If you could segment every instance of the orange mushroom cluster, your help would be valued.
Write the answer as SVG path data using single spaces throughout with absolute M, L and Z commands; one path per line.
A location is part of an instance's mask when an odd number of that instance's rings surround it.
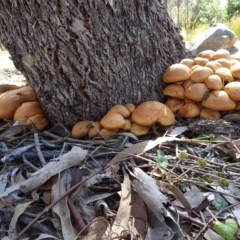
M 18 121 L 20 123 L 24 123 L 35 126 L 36 129 L 41 131 L 49 124 L 48 120 L 47 120 L 39 102 L 37 101 L 35 92 L 33 90 L 30 86 L 23 86 L 19 87 L 15 85 L 0 85 L 0 119 L 13 119 L 14 122 Z
M 193 59 L 188 58 L 181 61 L 168 67 L 163 75 L 163 81 L 168 84 L 163 91 L 164 95 L 168 96 L 167 100 L 165 104 L 175 113 L 185 118 L 193 118 L 199 116 L 205 119 L 210 118 L 221 118 L 221 111 L 240 110 L 240 56 L 238 57 L 231 56 L 228 50 L 224 49 L 217 50 L 219 51 L 206 50 L 200 53 Z
M 175 117 L 173 113 L 167 106 L 160 102 L 156 101 L 148 101 L 143 103 L 136 107 L 135 105 L 130 103 L 123 105 L 117 105 L 113 106 L 101 120 L 100 122 L 82 121 L 76 123 L 72 129 L 71 134 L 73 138 L 80 138 L 88 135 L 91 139 L 98 136 L 104 137 L 123 132 L 128 132 L 132 133 L 137 136 L 140 136 L 148 133 L 153 124 L 158 123 L 164 126 L 172 125 L 175 121 Z

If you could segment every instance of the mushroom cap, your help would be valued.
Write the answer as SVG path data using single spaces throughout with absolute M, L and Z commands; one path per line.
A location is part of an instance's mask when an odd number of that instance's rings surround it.
M 168 67 L 165 71 L 163 75 L 163 81 L 167 83 L 174 82 L 182 81 L 186 80 L 190 78 L 191 70 L 190 68 L 185 65 L 180 63 L 176 63 Z
M 105 138 L 107 138 L 111 136 L 112 135 L 113 135 L 117 134 L 119 130 L 117 129 L 110 129 L 102 128 L 100 131 L 99 136 L 101 136 Z
M 0 95 L 0 118 L 5 119 L 12 119 L 14 114 L 18 107 L 19 107 L 25 102 L 32 102 L 37 101 L 35 92 L 33 90 L 30 86 L 26 86 L 28 87 L 23 87 L 19 89 L 14 90 L 10 90 Z
M 146 134 L 150 131 L 150 127 L 146 126 L 142 126 L 137 124 L 138 123 L 132 123 L 131 127 L 130 132 L 137 136 L 141 136 Z
M 36 114 L 36 115 L 29 117 L 26 122 L 28 124 L 33 124 L 36 129 L 40 131 L 44 130 L 47 126 L 48 126 L 49 122 L 46 117 L 45 114 Z
M 212 59 L 212 57 L 215 52 L 216 51 L 210 50 L 205 50 L 201 52 L 196 56 L 198 57 L 207 58 L 210 62 Z
M 129 119 L 125 119 L 125 125 L 122 129 L 126 131 L 130 130 L 131 128 L 131 123 Z
M 201 66 L 202 65 L 195 65 L 190 69 L 193 70 Z
M 185 65 L 190 68 L 194 66 L 194 60 L 189 58 L 184 58 L 186 59 L 182 59 L 180 62 L 180 63 Z
M 240 55 L 239 54 L 237 55 L 231 55 L 231 59 L 235 59 L 239 61 L 240 61 Z
M 190 80 L 191 79 L 194 82 L 202 82 L 209 76 L 213 74 L 212 68 L 211 70 L 209 67 L 204 66 L 200 66 L 196 68 L 192 71 L 191 76 Z
M 222 65 L 222 67 L 230 68 L 231 67 L 231 63 L 230 60 L 224 59 L 225 58 L 221 58 L 216 60 L 214 60 Z
M 88 135 L 90 138 L 94 138 L 98 136 L 102 127 L 100 123 L 101 122 L 96 121 L 98 122 L 93 122 L 92 126 L 93 125 L 90 129 Z
M 0 95 L 10 90 L 15 90 L 23 87 L 21 86 L 20 86 L 12 84 L 1 84 L 0 87 Z
M 168 86 L 163 89 L 163 93 L 165 96 L 169 96 L 177 98 L 184 98 L 184 89 L 182 85 L 176 84 L 169 84 Z
M 36 102 L 26 102 L 21 105 L 15 112 L 13 117 L 13 121 L 15 122 L 17 121 L 21 123 L 25 122 L 31 117 L 38 114 L 43 114 L 44 116 L 44 113 L 40 104 L 41 103 L 34 101 Z
M 182 100 L 184 100 L 184 103 L 195 103 L 195 101 L 186 97 Z
M 200 112 L 200 117 L 204 119 L 220 119 L 221 117 L 221 115 L 219 111 L 212 110 L 207 108 L 202 108 Z
M 236 81 L 232 81 L 234 82 L 231 82 L 225 85 L 224 90 L 229 96 L 232 100 L 236 101 L 240 101 L 240 82 Z
M 137 106 L 131 103 L 128 103 L 123 106 L 126 107 L 131 114 L 133 111 L 136 107 Z
M 234 79 L 229 68 L 221 67 L 222 68 L 218 68 L 215 72 L 215 74 L 219 76 L 225 81 L 230 82 L 234 80 Z
M 237 101 L 235 102 L 236 104 L 235 110 L 240 110 L 240 101 Z
M 205 66 L 209 61 L 209 59 L 201 57 L 195 57 L 194 59 L 194 63 L 198 65 Z
M 240 62 L 238 63 L 237 63 L 230 67 L 230 70 L 233 77 L 236 78 L 240 79 Z
M 203 101 L 202 100 L 202 105 L 207 108 L 218 111 L 226 111 L 235 109 L 236 105 L 236 104 L 229 96 L 225 91 L 221 90 L 217 90 L 210 92 L 210 93 L 207 99 Z
M 221 63 L 220 63 L 216 61 L 211 61 L 207 63 L 206 66 L 207 67 L 211 68 L 213 71 L 214 72 L 219 68 L 223 67 L 222 66 Z
M 205 95 L 209 93 L 209 89 L 207 87 L 204 83 L 194 83 L 191 85 L 187 88 L 186 88 L 184 93 L 187 98 L 198 102 L 203 100 Z
M 221 90 L 223 88 L 223 84 L 221 79 L 220 76 L 219 76 L 215 74 L 212 74 L 214 75 L 210 75 L 206 80 L 205 78 L 204 84 L 209 88 L 207 89 L 214 90 Z
M 240 63 L 240 61 L 236 59 L 230 59 L 231 66 L 236 65 L 234 64 Z
M 88 135 L 89 132 L 92 124 L 91 125 L 91 121 L 85 120 L 81 121 L 80 121 L 75 124 L 72 129 L 71 134 L 72 138 L 81 138 Z
M 160 102 L 156 101 L 146 101 L 136 107 L 132 114 L 132 121 L 140 125 L 145 126 L 151 126 L 155 123 L 157 122 L 163 126 L 167 126 L 173 124 L 175 120 L 175 117 L 173 113 L 167 106 Z
M 184 89 L 188 88 L 188 87 L 194 83 L 191 79 L 186 80 L 184 81 L 182 86 L 183 86 Z
M 165 104 L 173 113 L 176 113 L 181 107 L 182 106 L 184 105 L 184 100 L 182 99 L 171 98 L 167 100 Z
M 109 109 L 108 113 L 118 113 L 122 115 L 124 119 L 125 118 L 130 116 L 130 112 L 125 106 L 118 104 L 119 105 L 115 105 Z
M 213 54 L 212 59 L 215 60 L 220 58 L 224 58 L 228 60 L 230 60 L 231 56 L 228 50 L 224 49 L 220 49 L 218 50 Z
M 186 118 L 193 118 L 199 116 L 200 112 L 199 108 L 198 107 L 195 103 L 186 103 L 179 109 L 178 114 L 180 116 Z
M 114 130 L 122 128 L 125 126 L 125 120 L 121 114 L 113 112 L 108 112 L 102 119 L 100 122 L 102 127 L 107 129 Z

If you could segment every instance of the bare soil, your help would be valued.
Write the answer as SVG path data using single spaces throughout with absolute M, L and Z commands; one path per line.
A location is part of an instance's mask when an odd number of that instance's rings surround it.
M 6 51 L 1 51 L 0 49 L 0 84 L 12 84 L 21 85 L 26 82 L 26 78 L 21 74 L 21 72 L 16 69 L 12 61 L 8 52 Z

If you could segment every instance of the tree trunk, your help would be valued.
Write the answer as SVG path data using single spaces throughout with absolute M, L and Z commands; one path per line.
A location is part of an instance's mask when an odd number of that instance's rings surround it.
M 49 0 L 0 0 L 0 41 L 9 52 L 16 68 L 24 74 L 29 83 L 34 89 L 45 112 L 52 124 L 61 123 L 68 127 L 80 120 L 100 120 L 109 108 L 116 104 L 124 104 L 130 102 L 136 104 L 149 100 L 163 100 L 161 75 L 169 65 L 177 62 L 186 56 L 185 48 L 180 36 L 178 27 L 174 24 L 167 12 L 164 2 L 157 0 Z

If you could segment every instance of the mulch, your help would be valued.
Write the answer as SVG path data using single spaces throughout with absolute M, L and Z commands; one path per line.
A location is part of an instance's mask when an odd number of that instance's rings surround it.
M 240 166 L 239 162 L 240 130 L 238 121 L 230 122 L 223 120 L 205 120 L 197 119 L 187 121 L 179 118 L 171 130 L 156 125 L 148 135 L 139 138 L 129 133 L 113 136 L 108 139 L 101 138 L 91 139 L 74 139 L 69 136 L 69 131 L 62 125 L 40 132 L 31 127 L 23 125 L 14 125 L 9 121 L 2 121 L 0 125 L 0 143 L 1 171 L 0 180 L 1 210 L 1 239 L 174 239 L 178 238 L 199 239 L 203 236 L 209 240 L 215 232 L 216 218 L 220 221 L 232 219 L 239 224 L 239 178 Z

